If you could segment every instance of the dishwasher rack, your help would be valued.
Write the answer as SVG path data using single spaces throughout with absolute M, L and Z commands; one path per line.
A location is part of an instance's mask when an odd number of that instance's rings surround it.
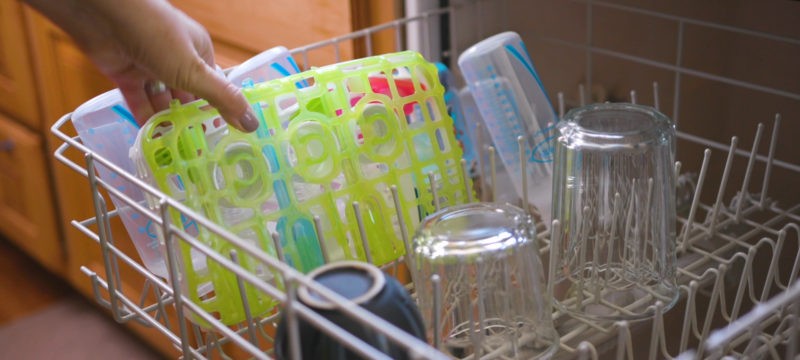
M 750 151 L 741 150 L 736 136 L 728 146 L 690 134 L 678 133 L 682 140 L 723 151 L 712 158 L 710 148 L 702 154 L 702 164 L 687 190 L 692 201 L 678 217 L 677 238 L 680 302 L 666 314 L 658 305 L 653 320 L 602 324 L 572 318 L 554 311 L 554 321 L 561 338 L 557 358 L 598 359 L 680 358 L 685 359 L 735 357 L 764 358 L 790 358 L 799 353 L 800 322 L 800 204 L 782 205 L 768 196 L 771 173 L 775 165 L 791 171 L 793 178 L 800 180 L 800 166 L 774 158 L 780 135 L 780 114 L 772 121 L 767 155 L 758 152 L 767 128 L 760 123 L 755 130 Z M 274 356 L 272 345 L 278 312 L 262 318 L 249 317 L 245 323 L 229 328 L 191 302 L 177 282 L 171 283 L 147 271 L 134 256 L 117 245 L 127 239 L 114 239 L 109 225 L 118 217 L 117 210 L 109 209 L 104 193 L 116 196 L 152 220 L 164 232 L 167 250 L 182 241 L 235 274 L 241 289 L 247 283 L 281 302 L 280 308 L 288 318 L 290 331 L 296 331 L 298 317 L 326 332 L 366 358 L 383 359 L 387 356 L 326 320 L 296 299 L 297 286 L 306 286 L 337 303 L 345 314 L 380 333 L 409 351 L 410 358 L 441 359 L 448 358 L 429 345 L 402 332 L 385 321 L 333 294 L 276 258 L 270 256 L 91 151 L 63 129 L 71 116 L 67 113 L 51 129 L 63 142 L 55 153 L 57 159 L 88 179 L 96 214 L 91 218 L 71 223 L 101 248 L 105 270 L 98 272 L 82 267 L 92 285 L 98 302 L 110 309 L 117 322 L 135 322 L 158 329 L 187 359 L 228 358 L 242 356 L 264 359 Z M 446 17 L 453 30 L 459 13 L 484 6 L 482 0 L 461 2 L 292 50 L 293 55 L 308 69 L 309 52 L 333 48 L 339 62 L 339 45 L 349 41 L 364 43 L 367 56 L 373 54 L 372 35 L 387 31 L 395 35 L 396 50 L 404 50 L 403 34 L 410 35 L 409 25 L 421 30 L 422 52 L 431 58 L 443 54 L 456 59 L 458 46 L 442 51 L 426 41 Z M 219 254 L 169 221 L 171 208 L 235 245 L 283 277 L 284 289 L 276 288 L 238 266 L 239 253 Z M 96 175 L 96 166 L 102 165 L 161 201 L 155 209 L 136 203 Z M 121 286 L 120 268 L 140 276 L 144 284 L 136 296 Z M 741 185 L 729 183 L 737 155 L 748 159 Z M 719 184 L 706 182 L 711 161 L 725 164 Z M 550 232 L 542 231 L 538 234 L 542 259 L 548 259 Z M 167 263 L 172 278 L 179 277 L 174 252 L 167 251 Z M 403 258 L 383 269 L 391 274 L 403 276 Z M 187 320 L 192 315 L 210 324 L 210 329 L 200 327 Z M 84 154 L 85 164 L 74 163 L 66 152 Z M 566 104 L 563 94 L 558 94 L 558 111 L 563 115 Z M 725 197 L 726 189 L 739 186 L 735 197 Z M 458 44 L 457 31 L 450 31 L 449 44 Z M 591 52 L 607 51 L 584 44 L 575 44 Z M 654 84 L 654 106 L 658 107 L 658 85 Z M 755 163 L 764 162 L 764 173 L 755 171 Z M 713 201 L 703 203 L 703 193 L 711 193 Z M 690 71 L 679 66 L 671 68 L 677 74 Z M 575 1 L 609 7 L 600 1 Z M 760 192 L 750 191 L 760 177 Z M 492 149 L 488 149 L 486 158 L 493 163 Z M 632 91 L 630 102 L 636 102 L 636 92 Z M 482 191 L 485 200 L 493 191 Z M 678 19 L 682 25 L 691 19 Z M 582 87 L 580 103 L 584 103 Z M 290 348 L 297 349 L 296 341 Z

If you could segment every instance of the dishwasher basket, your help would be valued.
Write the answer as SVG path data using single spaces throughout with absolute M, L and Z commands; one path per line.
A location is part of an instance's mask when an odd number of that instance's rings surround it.
M 281 254 L 269 255 L 95 153 L 61 129 L 71 116 L 67 113 L 51 129 L 63 142 L 55 154 L 56 158 L 88 179 L 96 212 L 93 218 L 71 222 L 102 250 L 105 269 L 99 273 L 82 267 L 92 284 L 98 302 L 109 308 L 118 322 L 133 321 L 158 330 L 188 359 L 243 357 L 265 359 L 273 357 L 272 343 L 279 310 L 288 318 L 290 333 L 297 330 L 298 318 L 314 325 L 365 358 L 382 359 L 387 356 L 346 332 L 296 300 L 297 286 L 306 286 L 339 305 L 344 313 L 408 351 L 412 358 L 436 359 L 447 358 L 433 347 L 401 331 L 385 321 L 337 296 L 286 264 Z M 775 158 L 777 142 L 794 140 L 780 132 L 780 114 L 767 126 L 759 124 L 751 136 L 741 140 L 750 150 L 740 149 L 740 139 L 734 136 L 727 145 L 679 130 L 680 143 L 707 148 L 693 155 L 700 165 L 683 174 L 678 163 L 680 207 L 677 230 L 679 303 L 666 313 L 657 305 L 652 320 L 603 324 L 571 318 L 556 311 L 552 316 L 561 340 L 556 358 L 679 359 L 720 358 L 728 356 L 756 358 L 794 358 L 800 351 L 800 281 L 800 204 L 784 204 L 769 196 L 770 179 L 775 168 L 800 182 L 800 165 Z M 168 270 L 172 278 L 179 277 L 173 243 L 192 248 L 231 273 L 238 284 L 240 299 L 245 308 L 245 322 L 227 327 L 191 299 L 176 282 L 171 284 L 147 270 L 117 244 L 128 239 L 113 239 L 109 224 L 117 219 L 119 212 L 107 208 L 104 193 L 119 198 L 154 222 L 165 236 Z M 373 55 L 372 39 L 375 34 L 388 33 L 395 35 L 395 51 L 405 50 L 404 37 L 430 60 L 457 58 L 460 47 L 492 34 L 479 31 L 472 38 L 457 30 L 466 23 L 480 24 L 491 16 L 481 16 L 486 9 L 503 9 L 507 1 L 469 0 L 411 15 L 395 21 L 291 50 L 292 54 L 308 69 L 309 52 L 332 48 L 338 56 L 340 44 L 351 42 L 364 45 L 365 55 Z M 597 53 L 674 72 L 676 83 L 686 74 L 799 102 L 800 95 L 711 73 L 685 68 L 679 63 L 665 64 L 593 45 L 589 35 L 589 42 L 567 44 L 586 52 L 588 58 Z M 679 35 L 687 26 L 703 26 L 781 42 L 788 46 L 800 47 L 797 40 L 600 1 L 571 1 L 592 10 L 609 9 L 676 23 Z M 170 215 L 174 210 L 238 249 L 227 253 L 218 253 L 174 223 Z M 96 175 L 97 166 L 103 166 L 157 200 L 156 212 L 137 202 Z M 278 309 L 257 318 L 247 310 L 249 298 L 244 286 L 255 288 L 280 302 Z M 280 289 L 249 272 L 238 262 L 242 256 L 257 260 L 281 278 L 284 286 Z M 586 103 L 586 88 L 591 89 L 592 62 L 587 63 L 587 85 L 580 88 L 578 99 L 570 99 L 559 93 L 557 105 L 561 116 L 568 104 Z M 140 289 L 122 288 L 120 280 L 121 268 L 140 277 L 145 285 Z M 383 266 L 385 272 L 403 278 L 405 269 L 402 259 Z M 542 231 L 537 235 L 543 259 L 548 259 L 550 232 Z M 478 193 L 485 201 L 498 192 L 486 183 L 477 181 Z M 480 161 L 495 165 L 493 148 L 478 155 Z M 85 154 L 86 164 L 75 163 L 65 153 L 70 151 Z M 494 177 L 494 166 L 478 175 L 482 180 Z M 659 107 L 658 85 L 654 83 L 652 90 L 655 108 Z M 211 328 L 201 328 L 187 320 L 191 317 L 200 319 Z M 678 114 L 680 93 L 676 89 L 673 113 Z M 742 183 L 734 183 L 733 171 L 742 171 Z M 637 103 L 637 92 L 632 90 L 628 101 Z M 290 345 L 296 356 L 301 350 L 296 342 Z M 710 176 L 716 167 L 723 169 L 718 176 Z M 677 45 L 679 55 L 683 39 L 679 36 Z M 591 16 L 587 16 L 587 27 L 591 30 Z M 402 235 L 407 242 L 409 235 L 405 230 Z M 392 189 L 395 203 L 398 190 Z

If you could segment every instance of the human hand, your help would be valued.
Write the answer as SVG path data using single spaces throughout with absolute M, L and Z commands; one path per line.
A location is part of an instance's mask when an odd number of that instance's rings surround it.
M 229 124 L 242 131 L 251 132 L 258 128 L 258 121 L 240 90 L 214 70 L 213 46 L 207 31 L 199 24 L 163 0 L 114 1 L 110 0 L 27 0 L 27 2 L 53 21 L 70 35 L 101 71 L 118 86 L 137 121 L 141 125 L 156 112 L 167 108 L 172 98 L 187 102 L 199 97 L 207 100 Z

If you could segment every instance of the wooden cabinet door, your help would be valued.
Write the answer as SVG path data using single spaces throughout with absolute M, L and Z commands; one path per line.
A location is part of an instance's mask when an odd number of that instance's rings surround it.
M 29 30 L 31 48 L 34 54 L 34 68 L 37 74 L 43 117 L 48 128 L 63 115 L 69 113 L 86 101 L 112 88 L 114 84 L 100 73 L 87 57 L 80 51 L 67 35 L 43 17 L 31 9 L 26 9 L 25 14 Z M 81 221 L 95 216 L 90 187 L 87 178 L 57 161 L 52 154 L 63 142 L 48 131 L 46 138 L 55 191 L 55 197 L 60 214 L 58 221 L 62 224 L 66 260 L 65 269 L 66 277 L 74 287 L 90 298 L 94 297 L 91 279 L 80 270 L 84 266 L 106 278 L 106 274 L 99 244 L 69 224 L 73 220 Z M 127 323 L 130 329 L 169 358 L 176 358 L 178 354 L 168 338 L 153 328 L 144 327 L 133 321 Z M 128 297 L 138 302 L 143 290 L 144 278 L 129 266 L 120 265 L 120 290 Z M 138 255 L 119 217 L 114 217 L 110 220 L 113 243 L 138 262 Z M 65 156 L 85 168 L 84 155 L 75 149 L 66 151 Z M 71 136 L 77 135 L 69 121 L 60 129 Z M 108 208 L 113 209 L 111 201 L 106 197 Z
M 42 116 L 48 128 L 61 116 L 72 111 L 83 102 L 111 88 L 113 84 L 103 76 L 72 42 L 70 38 L 42 16 L 28 7 L 25 12 L 38 82 L 38 88 L 42 104 Z M 80 265 L 86 265 L 87 257 L 98 253 L 89 250 L 93 245 L 87 237 L 69 224 L 70 220 L 83 220 L 93 215 L 93 208 L 87 179 L 55 160 L 52 154 L 62 142 L 48 131 L 45 133 L 49 160 L 52 165 L 55 196 L 60 215 L 59 221 L 64 230 L 64 238 L 67 255 L 67 279 L 78 280 L 82 284 L 88 284 L 86 277 L 80 273 Z M 74 151 L 67 154 L 75 163 L 84 164 L 82 154 Z M 68 122 L 62 129 L 70 135 L 77 135 Z
M 56 224 L 48 171 L 41 139 L 38 135 L 0 114 L 0 232 L 19 246 L 52 271 L 61 272 L 64 261 L 64 256 L 58 229 Z
M 31 59 L 26 41 L 24 23 L 22 14 L 23 9 L 18 0 L 0 0 L 0 110 L 15 120 L 21 122 L 35 131 L 43 127 L 39 120 L 34 80 L 30 60 Z
M 353 24 L 350 0 L 301 0 L 288 2 L 255 0 L 241 0 L 229 2 L 214 0 L 176 0 L 172 3 L 207 28 L 216 44 L 223 43 L 230 46 L 256 53 L 278 46 L 284 46 L 290 49 L 346 34 L 353 31 Z M 333 47 L 327 46 L 322 49 L 308 52 L 307 56 L 310 63 L 318 66 L 334 62 L 337 54 Z M 339 45 L 338 57 L 342 59 L 351 59 L 353 55 L 353 44 L 347 40 Z M 302 57 L 296 57 L 297 62 L 303 62 Z

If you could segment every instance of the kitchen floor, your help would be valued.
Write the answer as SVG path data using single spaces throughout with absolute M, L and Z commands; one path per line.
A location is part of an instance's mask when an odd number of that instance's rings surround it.
M 97 306 L 71 288 L 62 280 L 48 272 L 7 240 L 0 237 L 0 350 L 0 358 L 21 360 L 34 359 L 92 360 L 97 359 L 161 359 L 162 357 L 112 319 Z

